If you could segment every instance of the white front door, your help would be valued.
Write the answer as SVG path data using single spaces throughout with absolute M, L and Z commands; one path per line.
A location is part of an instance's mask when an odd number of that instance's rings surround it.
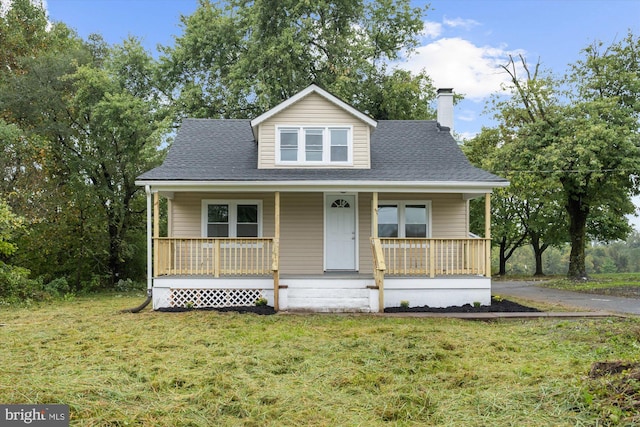
M 356 231 L 356 203 L 354 195 L 331 195 L 326 197 L 325 205 L 326 213 L 325 217 L 326 221 L 325 236 L 325 264 L 326 270 L 350 270 L 352 271 L 356 269 L 356 244 L 357 240 Z

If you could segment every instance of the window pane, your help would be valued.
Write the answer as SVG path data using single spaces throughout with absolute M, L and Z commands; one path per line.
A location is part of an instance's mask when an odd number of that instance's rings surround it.
M 331 162 L 344 162 L 348 161 L 348 129 L 330 129 L 331 141 Z
M 229 237 L 229 236 L 228 232 L 229 228 L 228 224 L 208 224 L 207 227 L 207 236 L 210 237 Z
M 398 237 L 398 228 L 397 224 L 379 224 L 378 227 L 378 236 L 382 238 L 387 237 Z
M 241 223 L 237 224 L 237 237 L 258 237 L 258 224 L 239 224 Z
M 334 146 L 347 146 L 348 144 L 348 129 L 331 129 L 331 145 Z
M 208 205 L 208 223 L 224 223 L 228 222 L 228 205 Z
M 297 149 L 293 150 L 289 149 L 281 149 L 281 160 L 284 161 L 297 161 Z
M 237 205 L 237 223 L 258 223 L 258 209 L 257 205 Z
M 284 129 L 280 131 L 280 157 L 282 161 L 297 161 L 298 139 L 298 134 L 297 130 L 293 129 Z
M 426 224 L 427 221 L 426 208 L 424 205 L 407 205 L 405 208 L 405 222 L 408 224 Z
M 348 161 L 348 147 L 344 147 L 340 146 L 336 147 L 332 146 L 331 149 L 331 161 L 334 162 L 344 162 Z
M 398 225 L 397 206 L 393 205 L 380 205 L 378 208 L 378 237 L 398 237 Z
M 378 224 L 398 224 L 397 210 L 397 206 L 393 205 L 380 205 L 378 208 Z
M 414 237 L 418 238 L 422 238 L 427 237 L 426 234 L 426 224 L 406 224 L 405 227 L 405 236 L 408 238 Z
M 425 205 L 405 205 L 405 237 L 427 237 L 427 211 Z
M 305 129 L 305 143 L 306 161 L 323 161 L 323 133 L 322 129 Z
M 297 130 L 285 130 L 280 130 L 280 143 L 281 147 L 289 147 L 287 148 L 297 147 L 297 137 L 298 133 Z

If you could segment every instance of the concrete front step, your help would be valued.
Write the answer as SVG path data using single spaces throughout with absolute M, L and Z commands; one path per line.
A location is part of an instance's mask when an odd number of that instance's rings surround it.
M 288 288 L 288 310 L 294 310 L 328 312 L 370 312 L 370 289 L 340 289 Z

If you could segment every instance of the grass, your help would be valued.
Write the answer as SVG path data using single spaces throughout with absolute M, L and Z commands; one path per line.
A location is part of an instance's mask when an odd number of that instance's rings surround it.
M 158 313 L 147 310 L 139 314 L 121 314 L 117 310 L 137 305 L 143 297 L 104 295 L 29 307 L 4 307 L 0 309 L 0 403 L 57 403 L 70 405 L 72 426 L 148 426 L 352 426 L 413 425 L 496 426 L 631 425 L 638 408 L 626 408 L 613 400 L 603 379 L 593 380 L 587 376 L 593 362 L 613 360 L 640 360 L 640 320 L 634 319 L 498 321 L 485 323 L 448 319 L 391 318 L 363 315 L 287 315 L 263 316 L 210 312 Z
M 640 297 L 640 273 L 617 273 L 613 274 L 594 274 L 590 275 L 588 280 L 584 281 L 579 281 L 571 280 L 565 277 L 554 277 L 545 282 L 541 282 L 540 286 L 579 292 L 632 297 Z

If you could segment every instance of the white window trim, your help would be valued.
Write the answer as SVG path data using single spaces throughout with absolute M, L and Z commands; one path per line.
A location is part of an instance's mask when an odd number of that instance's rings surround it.
M 207 234 L 208 216 L 208 205 L 212 204 L 227 205 L 229 206 L 229 236 L 226 238 L 237 238 L 237 205 L 258 205 L 258 238 L 262 237 L 263 217 L 262 219 L 263 213 L 262 200 L 232 199 L 204 199 L 201 203 L 201 236 L 204 238 L 208 238 Z M 251 237 L 247 237 L 246 239 L 251 239 Z
M 378 200 L 378 207 L 382 205 L 393 205 L 397 206 L 398 211 L 398 238 L 405 238 L 405 232 L 406 218 L 405 211 L 406 205 L 425 205 L 427 212 L 427 234 L 426 238 L 432 238 L 432 215 L 431 200 Z
M 280 124 L 275 126 L 275 137 L 276 141 L 275 146 L 276 154 L 275 152 L 276 165 L 315 166 L 353 166 L 353 126 L 341 124 L 325 125 L 312 124 L 304 125 L 298 125 Z M 305 161 L 305 154 L 304 133 L 305 129 L 323 129 L 323 161 Z M 348 130 L 347 143 L 347 161 L 341 162 L 330 160 L 331 150 L 330 129 L 344 129 Z M 284 129 L 291 130 L 298 130 L 298 149 L 296 161 L 281 160 L 280 131 Z

